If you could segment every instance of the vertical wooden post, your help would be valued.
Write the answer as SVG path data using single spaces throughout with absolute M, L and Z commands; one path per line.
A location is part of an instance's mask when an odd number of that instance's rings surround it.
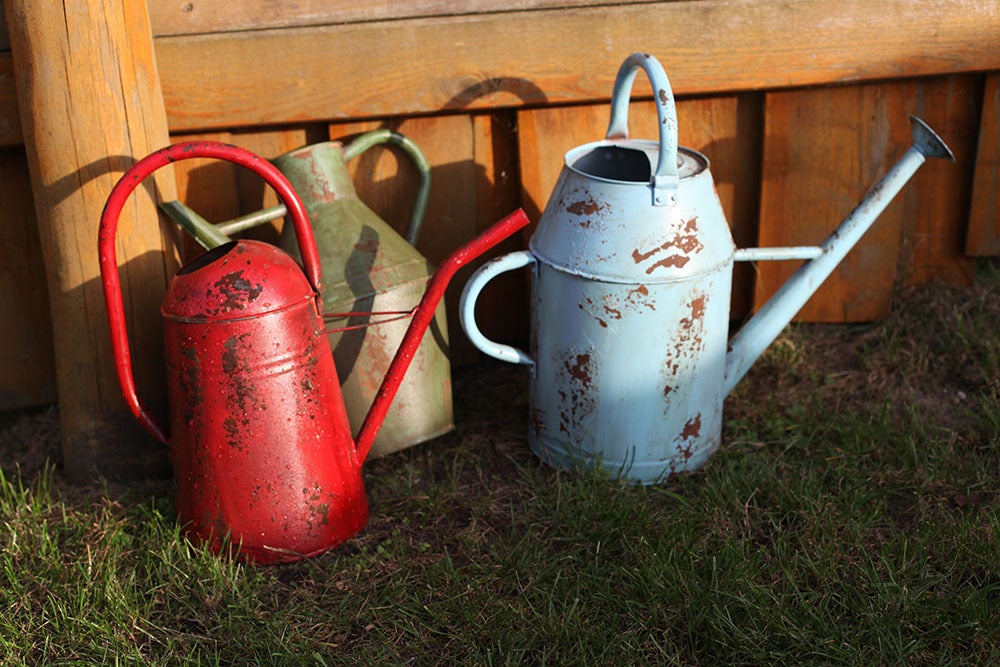
M 124 170 L 138 159 L 168 143 L 166 117 L 158 77 L 146 4 L 143 0 L 5 0 L 20 112 L 50 295 L 65 473 L 71 481 L 86 482 L 102 477 L 124 479 L 157 475 L 166 471 L 166 452 L 139 429 L 122 401 L 111 355 L 97 251 L 99 217 L 109 192 Z M 174 198 L 173 173 L 164 171 L 133 195 L 118 227 L 118 249 L 139 391 L 149 406 L 162 414 L 165 401 L 161 324 L 158 312 L 168 276 L 176 262 L 169 233 L 160 227 L 155 197 Z

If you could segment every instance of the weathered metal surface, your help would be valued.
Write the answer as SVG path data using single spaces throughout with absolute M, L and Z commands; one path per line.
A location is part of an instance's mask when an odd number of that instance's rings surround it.
M 288 181 L 269 163 L 239 148 L 212 142 L 175 145 L 146 157 L 130 169 L 112 191 L 101 222 L 100 259 L 119 380 L 132 411 L 154 436 L 171 446 L 179 517 L 188 536 L 219 550 L 232 543 L 241 559 L 263 563 L 292 560 L 328 550 L 356 533 L 367 521 L 368 507 L 360 471 L 361 464 L 349 430 L 334 366 L 317 305 L 321 272 L 306 213 Z M 118 216 L 126 199 L 145 177 L 170 162 L 193 157 L 214 157 L 236 162 L 262 175 L 284 200 L 301 238 L 305 272 L 286 253 L 266 244 L 246 240 L 221 246 L 187 264 L 173 279 L 162 306 L 171 411 L 169 440 L 135 395 L 114 247 Z
M 380 130 L 360 136 L 346 146 L 337 141 L 311 145 L 278 157 L 273 163 L 287 176 L 302 197 L 311 219 L 327 283 L 322 295 L 325 313 L 368 313 L 348 318 L 344 325 L 366 325 L 382 319 L 370 313 L 410 310 L 417 305 L 434 267 L 413 247 L 423 218 L 429 186 L 429 170 L 421 152 L 400 134 Z M 382 456 L 431 439 L 453 429 L 453 408 L 445 307 L 442 302 L 433 322 L 432 335 L 425 338 L 372 447 L 372 456 Z M 405 149 L 424 176 L 404 239 L 358 198 L 346 161 L 368 148 L 389 139 Z M 404 320 L 329 334 L 352 430 L 359 430 L 408 326 Z M 293 228 L 285 226 L 278 244 L 295 256 L 296 242 Z
M 607 139 L 572 148 L 527 251 L 503 256 L 484 266 L 467 282 L 460 308 L 463 327 L 478 349 L 501 360 L 531 365 L 529 444 L 538 456 L 557 467 L 603 466 L 615 477 L 646 484 L 664 481 L 673 473 L 699 468 L 719 446 L 723 400 L 736 382 L 841 259 L 927 155 L 945 156 L 947 149 L 920 121 L 915 121 L 915 144 L 927 146 L 923 152 L 914 148 L 859 207 L 858 219 L 851 218 L 819 248 L 735 249 L 704 155 L 677 146 L 676 118 L 669 84 L 659 63 L 647 54 L 632 54 L 621 67 L 616 81 Z M 531 341 L 530 353 L 485 339 L 475 323 L 475 304 L 482 289 L 495 275 L 526 266 L 533 266 Z M 742 260 L 809 258 L 802 273 L 742 330 L 727 349 L 731 279 L 735 254 Z M 639 67 L 649 75 L 658 109 L 660 136 L 658 142 L 627 139 L 627 111 L 629 93 Z
M 288 180 L 272 165 L 237 147 L 207 142 L 173 146 L 148 156 L 129 169 L 112 191 L 100 224 L 99 253 L 116 367 L 124 397 L 135 415 L 155 438 L 171 446 L 179 516 L 187 535 L 219 551 L 231 544 L 240 559 L 262 563 L 288 561 L 324 552 L 356 534 L 367 522 L 368 506 L 360 469 L 451 278 L 460 267 L 528 223 L 522 211 L 515 212 L 451 255 L 433 276 L 389 367 L 355 444 L 351 432 L 319 306 L 320 266 L 306 211 Z M 170 438 L 149 414 L 135 393 L 115 248 L 118 219 L 125 201 L 145 177 L 173 160 L 215 156 L 255 170 L 276 190 L 288 209 L 299 240 L 305 271 L 286 253 L 265 243 L 243 240 L 221 245 L 187 264 L 173 279 L 162 306 L 171 411 Z
M 721 386 L 724 368 L 734 246 L 704 155 L 677 147 L 676 119 L 667 78 L 650 57 L 639 53 L 627 61 L 616 85 L 607 139 L 574 148 L 565 155 L 565 165 L 529 245 L 529 251 L 487 265 L 468 282 L 461 309 L 463 325 L 475 344 L 483 342 L 474 320 L 475 301 L 482 286 L 496 273 L 533 263 L 531 354 L 494 343 L 480 348 L 489 355 L 532 365 L 528 441 L 538 456 L 559 468 L 601 465 L 614 476 L 643 483 L 663 481 L 672 473 L 700 467 L 719 443 L 722 414 Z M 650 72 L 660 117 L 661 136 L 658 142 L 627 138 L 628 90 L 639 66 Z
M 317 332 L 322 326 L 312 289 L 292 259 L 272 246 L 252 240 L 223 245 L 187 265 L 175 278 L 162 307 L 168 375 L 168 397 L 172 408 L 170 433 L 179 513 L 190 538 L 218 545 L 226 535 L 240 546 L 241 557 L 264 564 L 321 553 L 356 534 L 367 522 L 368 505 L 360 473 L 361 464 L 349 431 L 329 346 Z

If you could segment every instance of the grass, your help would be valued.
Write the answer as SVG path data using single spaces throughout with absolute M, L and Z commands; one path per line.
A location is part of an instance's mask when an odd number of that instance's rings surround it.
M 527 412 L 526 377 L 520 368 L 490 364 L 456 372 L 457 432 L 366 465 L 365 475 L 373 516 L 361 535 L 325 556 L 286 566 L 252 568 L 216 557 L 186 542 L 175 523 L 169 485 L 161 483 L 81 489 L 67 486 L 42 454 L 56 446 L 53 409 L 8 416 L 1 434 L 0 532 L 0 662 L 6 664 L 87 665 L 590 664 L 907 664 L 993 664 L 1000 658 L 1000 277 L 990 270 L 973 289 L 933 286 L 903 292 L 886 321 L 864 326 L 800 325 L 788 330 L 727 401 L 724 446 L 703 470 L 652 488 L 624 487 L 597 474 L 575 475 L 552 471 L 535 461 L 524 443 Z

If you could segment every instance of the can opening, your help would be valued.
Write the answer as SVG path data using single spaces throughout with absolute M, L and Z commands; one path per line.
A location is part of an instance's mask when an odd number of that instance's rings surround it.
M 236 245 L 237 241 L 230 241 L 206 252 L 200 255 L 183 266 L 177 273 L 177 275 L 183 275 L 191 273 L 210 264 L 229 253 Z
M 596 147 L 582 156 L 569 166 L 584 175 L 602 179 L 627 182 L 647 183 L 651 180 L 652 170 L 649 157 L 645 151 L 613 145 L 605 145 Z

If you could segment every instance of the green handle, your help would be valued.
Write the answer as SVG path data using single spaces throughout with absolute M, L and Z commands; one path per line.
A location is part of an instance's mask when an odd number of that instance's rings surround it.
M 387 129 L 381 129 L 368 132 L 361 135 L 344 148 L 345 159 L 349 161 L 374 146 L 385 143 L 391 143 L 396 145 L 400 148 L 411 158 L 420 178 L 420 184 L 411 214 L 405 237 L 408 243 L 415 246 L 424 217 L 429 196 L 431 175 L 430 166 L 424 155 L 417 145 L 407 137 L 397 132 Z
M 204 249 L 211 249 L 229 241 L 231 235 L 284 216 L 287 212 L 284 205 L 279 205 L 216 224 L 210 223 L 180 201 L 170 201 L 159 205 L 162 210 L 185 229 Z M 344 148 L 345 160 L 349 161 L 374 146 L 385 143 L 392 143 L 400 147 L 412 160 L 420 178 L 420 184 L 405 236 L 408 243 L 415 246 L 424 217 L 429 196 L 430 184 L 430 166 L 422 152 L 414 142 L 400 133 L 387 129 L 379 129 L 362 134 Z

